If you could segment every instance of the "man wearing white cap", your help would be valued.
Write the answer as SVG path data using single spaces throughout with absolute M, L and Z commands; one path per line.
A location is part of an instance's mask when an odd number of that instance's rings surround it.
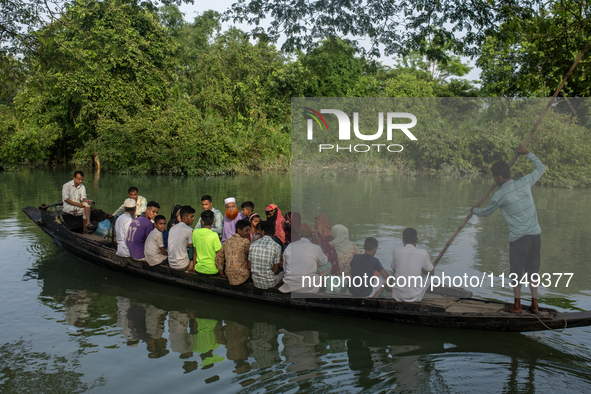
M 127 244 L 126 240 L 129 227 L 133 220 L 133 216 L 136 210 L 137 203 L 133 198 L 129 198 L 125 200 L 123 205 L 125 212 L 117 218 L 115 225 L 115 229 L 117 242 L 117 255 L 123 257 L 130 257 L 130 253 Z
M 224 216 L 223 223 L 222 245 L 231 237 L 236 233 L 236 223 L 240 220 L 245 218 L 237 209 L 234 197 L 229 197 L 224 200 L 226 211 Z

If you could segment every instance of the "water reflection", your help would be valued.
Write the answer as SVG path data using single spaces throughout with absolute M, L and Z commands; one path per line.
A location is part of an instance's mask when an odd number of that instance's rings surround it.
M 567 387 L 591 388 L 586 372 L 591 364 L 588 355 L 582 357 L 553 347 L 526 335 L 441 329 L 335 317 L 276 308 L 179 289 L 100 270 L 63 253 L 39 264 L 35 270 L 43 285 L 39 299 L 42 303 L 63 314 L 62 324 L 77 328 L 71 334 L 78 342 L 83 353 L 102 343 L 102 359 L 110 363 L 118 358 L 123 347 L 132 350 L 135 357 L 165 360 L 172 380 L 176 374 L 193 376 L 203 384 L 230 383 L 243 392 L 341 391 L 440 392 L 471 392 L 484 385 L 494 391 L 520 392 L 536 390 L 550 383 L 544 372 L 548 369 L 554 372 L 552 380 L 562 382 Z M 105 277 L 103 281 L 85 279 Z

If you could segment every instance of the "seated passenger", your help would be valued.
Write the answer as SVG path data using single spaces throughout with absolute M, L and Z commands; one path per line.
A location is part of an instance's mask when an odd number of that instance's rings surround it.
M 243 218 L 248 218 L 253 214 L 254 210 L 254 203 L 250 201 L 247 201 L 241 204 L 241 211 Z
M 167 251 L 164 246 L 163 233 L 166 228 L 166 219 L 164 215 L 159 215 L 154 218 L 154 229 L 149 234 L 146 240 L 144 250 L 145 260 L 150 266 L 154 266 L 158 265 L 167 259 Z
M 207 210 L 201 213 L 201 222 L 203 226 L 202 228 L 197 228 L 193 231 L 192 238 L 194 249 L 194 258 L 193 256 L 194 269 L 199 273 L 212 275 L 218 273 L 223 277 L 225 277 L 223 270 L 216 267 L 216 254 L 222 247 L 220 240 L 216 232 L 211 229 L 214 221 L 214 212 Z
M 286 244 L 285 232 L 284 227 L 285 219 L 282 214 L 280 209 L 275 204 L 271 204 L 266 207 L 265 212 L 268 221 L 274 223 L 274 234 L 273 239 L 282 247 L 282 253 L 285 248 Z
M 123 257 L 130 257 L 130 253 L 127 244 L 127 238 L 128 230 L 130 225 L 133 220 L 132 216 L 134 215 L 136 207 L 136 201 L 130 198 L 129 198 L 124 201 L 124 206 L 125 212 L 117 218 L 115 225 L 116 238 L 117 242 L 117 255 Z
M 136 201 L 136 211 L 133 218 L 140 216 L 146 211 L 147 207 L 147 200 L 143 197 L 138 194 L 138 189 L 132 186 L 128 190 L 128 197 Z M 122 204 L 113 214 L 113 216 L 121 215 L 125 212 L 125 208 Z
M 182 206 L 178 204 L 177 204 L 172 208 L 171 217 L 166 226 L 166 227 L 162 233 L 164 245 L 165 249 L 168 250 L 168 237 L 170 229 L 176 224 L 180 223 L 181 220 L 180 213 Z
M 261 221 L 260 215 L 258 213 L 254 213 L 248 217 L 248 219 L 251 225 L 251 227 L 249 235 L 249 240 L 251 243 L 257 240 L 261 237 L 258 231 L 257 232 L 257 227 L 258 225 Z
M 299 228 L 301 224 L 301 214 L 297 212 L 288 212 L 285 216 L 284 228 L 286 236 L 286 244 L 297 241 L 301 238 L 299 234 Z
M 236 223 L 240 220 L 244 219 L 244 216 L 237 209 L 234 197 L 229 197 L 224 200 L 226 211 L 223 220 L 223 230 L 222 237 L 221 241 L 222 245 L 231 237 L 235 234 L 236 228 Z
M 406 287 L 392 287 L 392 297 L 398 301 L 411 302 L 421 301 L 423 299 L 427 286 L 426 274 L 434 275 L 434 268 L 426 251 L 421 249 L 417 249 L 416 246 L 418 239 L 417 231 L 413 228 L 406 228 L 403 232 L 403 241 L 404 247 L 398 248 L 394 250 L 392 264 L 391 266 L 395 277 L 405 277 Z M 397 283 L 403 282 L 397 279 Z
M 145 212 L 145 216 L 138 216 L 130 224 L 127 235 L 127 246 L 131 257 L 136 260 L 145 261 L 144 249 L 146 240 L 154 227 L 152 220 L 157 216 L 160 207 L 158 203 L 153 201 L 147 203 L 147 208 Z
M 192 263 L 189 257 L 187 249 L 193 247 L 192 237 L 193 231 L 190 226 L 193 224 L 195 211 L 191 206 L 183 206 L 180 211 L 181 218 L 181 222 L 173 226 L 169 231 L 168 244 L 168 259 L 170 267 L 176 270 L 191 272 Z
M 236 233 L 226 241 L 221 250 L 219 250 L 216 256 L 216 265 L 219 270 L 223 271 L 228 278 L 231 285 L 239 285 L 245 282 L 250 277 L 250 271 L 248 268 L 248 259 L 250 243 L 248 236 L 251 228 L 250 223 L 247 219 L 241 219 L 236 224 Z
M 319 287 L 312 285 L 315 283 L 319 284 L 321 281 L 321 276 L 316 273 L 319 267 L 326 265 L 328 261 L 327 257 L 319 246 L 311 242 L 309 238 L 312 232 L 310 224 L 305 223 L 300 226 L 300 234 L 302 238 L 298 241 L 292 243 L 287 246 L 284 253 L 284 285 L 279 290 L 283 292 L 316 293 L 319 291 Z
M 356 297 L 379 297 L 384 290 L 387 278 L 390 276 L 385 270 L 378 259 L 374 257 L 378 246 L 378 241 L 372 237 L 367 237 L 364 243 L 365 254 L 356 254 L 353 258 L 350 264 L 351 276 L 351 282 L 349 286 L 349 290 L 350 294 Z M 371 279 L 377 271 L 379 279 Z
M 338 224 L 333 226 L 331 231 L 332 233 L 333 239 L 330 243 L 334 248 L 338 259 L 337 263 L 339 267 L 338 271 L 333 269 L 332 273 L 335 274 L 342 272 L 347 276 L 351 276 L 351 263 L 354 256 L 360 254 L 360 250 L 354 243 L 349 240 L 349 233 L 347 228 L 342 225 Z
M 280 282 L 283 276 L 282 271 L 280 274 L 281 252 L 281 246 L 273 240 L 274 223 L 268 221 L 258 223 L 257 230 L 261 238 L 251 244 L 249 249 L 248 260 L 248 266 L 251 271 L 253 280 L 255 287 L 262 289 L 272 288 Z
M 75 171 L 73 179 L 62 186 L 62 203 L 63 201 L 62 211 L 71 216 L 67 219 L 64 218 L 67 227 L 71 230 L 76 230 L 80 228 L 80 217 L 82 217 L 82 233 L 91 233 L 96 227 L 91 224 L 91 220 L 96 220 L 101 221 L 106 219 L 106 215 L 96 218 L 91 218 L 92 214 L 90 207 L 95 202 L 86 198 L 86 188 L 82 183 L 85 174 L 81 171 Z
M 212 211 L 214 214 L 214 220 L 211 229 L 216 233 L 221 240 L 222 235 L 223 227 L 223 216 L 221 212 L 212 206 L 212 197 L 208 195 L 204 195 L 201 199 L 201 203 L 202 205 L 203 211 Z M 200 217 L 196 226 L 195 225 L 195 229 L 203 227 L 201 217 Z

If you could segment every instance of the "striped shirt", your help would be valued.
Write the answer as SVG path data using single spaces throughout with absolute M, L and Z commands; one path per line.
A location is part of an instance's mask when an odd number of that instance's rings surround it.
M 492 197 L 488 206 L 482 209 L 474 209 L 473 213 L 478 216 L 489 216 L 499 207 L 505 219 L 509 228 L 509 241 L 512 242 L 526 235 L 537 235 L 541 233 L 541 229 L 538 223 L 536 208 L 534 202 L 531 192 L 531 188 L 544 173 L 546 168 L 544 164 L 531 152 L 526 157 L 535 164 L 535 170 L 515 181 L 511 180 L 505 182 L 497 192 Z
M 251 271 L 252 277 L 255 287 L 263 289 L 266 289 L 274 287 L 277 277 L 272 270 L 274 265 L 280 263 L 281 251 L 281 246 L 270 237 L 266 235 L 250 245 L 248 258 L 251 262 Z

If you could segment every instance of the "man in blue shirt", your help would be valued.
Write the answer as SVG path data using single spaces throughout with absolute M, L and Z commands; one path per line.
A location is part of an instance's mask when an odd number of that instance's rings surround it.
M 531 281 L 531 274 L 538 273 L 540 266 L 540 258 L 541 242 L 540 238 L 541 230 L 538 222 L 536 209 L 531 192 L 531 188 L 544 173 L 546 168 L 544 164 L 523 145 L 517 148 L 518 154 L 526 154 L 528 159 L 535 164 L 535 170 L 515 181 L 511 179 L 510 167 L 505 161 L 496 162 L 491 169 L 494 180 L 500 188 L 492 197 L 488 206 L 483 209 L 479 209 L 474 205 L 471 210 L 477 216 L 489 216 L 499 207 L 509 227 L 509 248 L 510 274 L 517 274 L 517 283 L 512 281 L 515 299 L 514 304 L 505 309 L 512 313 L 522 313 L 520 296 L 521 288 L 520 281 L 525 270 L 531 285 L 532 299 L 531 307 L 525 309 L 533 313 L 538 313 L 537 288 L 539 281 Z M 516 275 L 511 275 L 512 280 Z

